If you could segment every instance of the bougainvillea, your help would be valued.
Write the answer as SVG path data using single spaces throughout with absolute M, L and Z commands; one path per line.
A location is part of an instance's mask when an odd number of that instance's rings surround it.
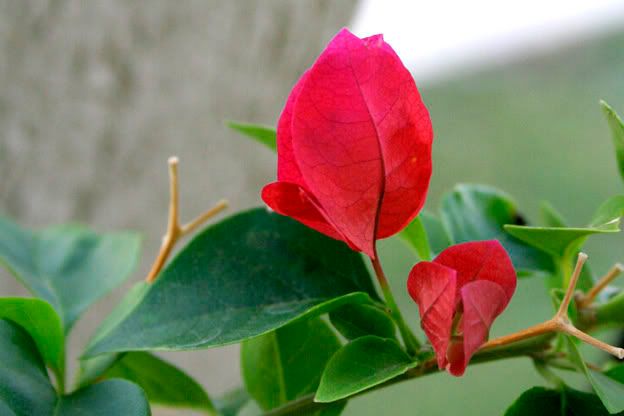
M 267 185 L 262 192 L 263 200 L 277 212 L 291 217 L 333 238 L 345 241 L 353 248 L 374 257 L 374 240 L 396 234 L 416 216 L 424 204 L 431 174 L 432 129 L 430 119 L 413 79 L 396 54 L 380 35 L 360 39 L 344 28 L 330 43 L 311 68 L 306 71 L 292 90 L 278 123 L 277 136 L 278 166 L 278 181 Z

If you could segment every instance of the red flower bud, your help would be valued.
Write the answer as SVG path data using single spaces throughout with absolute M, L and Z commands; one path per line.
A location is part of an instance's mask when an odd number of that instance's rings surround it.
M 289 216 L 330 237 L 345 241 L 353 248 L 373 257 L 375 240 L 393 235 L 406 226 L 418 213 L 424 204 L 431 174 L 432 128 L 428 112 L 421 100 L 413 79 L 396 54 L 380 35 L 360 39 L 344 29 L 337 34 L 314 64 L 300 79 L 291 92 L 278 123 L 277 135 L 278 157 L 278 181 L 265 186 L 262 193 L 263 200 L 276 212 Z
M 458 376 L 462 375 L 472 356 L 487 339 L 490 327 L 495 319 L 506 307 L 515 291 L 516 283 L 516 274 L 509 256 L 501 244 L 495 240 L 463 243 L 449 247 L 437 256 L 433 262 L 420 262 L 411 270 L 407 284 L 409 294 L 419 306 L 421 325 L 436 353 L 439 368 L 448 370 L 451 374 Z

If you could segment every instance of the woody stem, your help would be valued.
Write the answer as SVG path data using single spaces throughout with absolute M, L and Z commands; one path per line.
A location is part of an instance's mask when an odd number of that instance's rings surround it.
M 420 343 L 409 328 L 403 318 L 400 310 L 397 305 L 386 277 L 380 262 L 379 257 L 375 251 L 375 257 L 371 259 L 372 265 L 383 293 L 387 308 L 390 314 L 397 325 L 407 351 L 411 355 L 415 355 L 420 348 Z

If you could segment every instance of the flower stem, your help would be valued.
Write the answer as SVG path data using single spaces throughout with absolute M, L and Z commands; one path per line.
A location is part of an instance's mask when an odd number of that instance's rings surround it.
M 397 325 L 407 351 L 410 355 L 414 356 L 420 348 L 420 343 L 409 328 L 404 320 L 395 300 L 379 259 L 379 257 L 375 250 L 375 258 L 371 258 L 372 265 L 383 293 L 386 305 L 392 317 Z
M 588 293 L 581 298 L 578 304 L 579 308 L 583 308 L 587 307 L 592 304 L 595 299 L 599 293 L 603 290 L 624 270 L 624 266 L 618 263 L 610 269 L 608 273 L 604 276 L 592 287 Z

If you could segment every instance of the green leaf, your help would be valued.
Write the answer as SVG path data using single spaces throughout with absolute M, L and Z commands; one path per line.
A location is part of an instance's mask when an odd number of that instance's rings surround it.
M 597 210 L 592 218 L 591 225 L 599 228 L 616 232 L 620 231 L 619 226 L 621 217 L 624 213 L 624 195 L 619 195 L 607 199 Z
M 566 335 L 566 338 L 570 359 L 579 370 L 584 373 L 591 386 L 606 408 L 611 414 L 615 413 L 624 412 L 624 384 L 602 373 L 588 369 L 579 351 L 572 338 Z
M 624 124 L 617 114 L 606 102 L 601 100 L 600 103 L 603 111 L 607 119 L 611 132 L 616 154 L 616 159 L 620 175 L 624 180 Z
M 320 317 L 296 322 L 264 335 L 243 342 L 241 348 L 241 363 L 243 379 L 248 392 L 264 410 L 272 409 L 304 395 L 315 391 L 320 380 L 323 369 L 330 357 L 341 347 L 337 337 L 324 321 Z
M 86 415 L 97 416 L 119 415 L 130 416 L 150 416 L 149 405 L 141 388 L 134 384 L 123 380 L 111 380 L 93 385 L 66 396 L 58 396 L 48 378 L 43 361 L 35 343 L 26 331 L 15 323 L 5 320 L 0 320 L 0 399 L 0 411 L 4 414 L 21 416 L 38 415 L 78 416 Z
M 419 218 L 426 232 L 428 243 L 431 250 L 431 257 L 441 252 L 452 244 L 451 239 L 441 220 L 434 215 L 424 210 L 419 214 Z
M 346 398 L 403 374 L 411 368 L 417 365 L 402 349 L 396 341 L 375 336 L 365 336 L 352 341 L 341 349 L 331 358 L 324 371 L 315 398 L 315 402 L 331 402 Z
M 551 272 L 555 269 L 550 257 L 505 232 L 505 224 L 524 224 L 524 219 L 518 212 L 515 204 L 510 197 L 494 188 L 481 185 L 460 184 L 454 190 L 443 197 L 441 212 L 442 220 L 450 234 L 453 242 L 458 243 L 479 240 L 498 239 L 509 253 L 513 263 L 519 274 L 524 275 L 535 272 Z
M 121 322 L 125 319 L 140 302 L 148 291 L 150 285 L 144 281 L 137 283 L 129 290 L 121 301 L 109 315 L 105 319 L 93 336 L 89 344 L 90 346 L 103 338 Z M 119 354 L 115 353 L 103 354 L 90 358 L 81 357 L 80 364 L 80 370 L 78 374 L 77 383 L 78 386 L 85 386 L 100 376 L 117 361 Z
M 201 386 L 186 373 L 167 362 L 147 352 L 128 352 L 103 374 L 102 378 L 120 378 L 134 382 L 144 390 L 150 403 L 176 408 L 184 408 L 200 410 L 209 415 L 215 415 L 216 412 L 208 396 Z
M 542 387 L 533 387 L 522 394 L 505 413 L 505 416 L 553 416 L 557 415 L 566 416 L 570 415 L 577 416 L 607 416 L 609 414 L 596 395 L 575 390 L 569 388 L 565 388 L 561 391 L 553 390 Z
M 240 387 L 227 392 L 222 396 L 215 400 L 214 399 L 214 404 L 218 411 L 220 416 L 237 416 L 241 410 L 251 399 L 247 391 L 244 388 Z
M 272 128 L 259 125 L 242 123 L 230 121 L 231 122 L 227 122 L 228 127 L 244 135 L 253 139 L 274 151 L 277 151 L 276 140 L 276 131 Z
M 415 250 L 421 260 L 429 261 L 432 257 L 431 251 L 428 240 L 426 231 L 420 216 L 418 216 L 406 227 L 398 234 L 411 248 Z
M 363 304 L 356 304 L 352 305 L 346 305 L 335 309 L 329 313 L 329 317 L 332 324 L 344 337 L 351 340 L 368 335 L 375 335 L 384 338 L 395 338 L 396 333 L 396 329 L 393 321 L 388 314 L 373 305 Z
M 20 298 L 2 298 L 0 301 L 0 319 L 7 319 L 14 322 L 27 331 L 34 341 L 44 361 L 51 369 L 54 373 L 59 383 L 64 384 L 64 359 L 65 355 L 64 350 L 65 339 L 60 319 L 52 307 L 46 302 L 40 299 Z
M 83 312 L 92 304 L 124 281 L 133 270 L 139 257 L 140 239 L 137 234 L 124 232 L 103 234 L 98 234 L 79 226 L 56 226 L 37 231 L 28 230 L 5 218 L 0 217 L 0 262 L 36 296 L 45 300 L 51 304 L 60 316 L 66 333 Z
M 566 221 L 563 217 L 551 204 L 546 201 L 541 203 L 540 210 L 546 226 L 549 227 L 567 227 Z
M 343 304 L 370 302 L 372 296 L 377 299 L 370 276 L 360 255 L 349 249 L 345 244 L 326 237 L 290 219 L 260 208 L 241 213 L 208 228 L 194 238 L 164 269 L 136 307 L 112 329 L 91 344 L 85 355 L 92 356 L 106 352 L 159 349 L 164 350 L 198 349 L 234 343 L 269 332 L 305 315 L 319 315 Z

